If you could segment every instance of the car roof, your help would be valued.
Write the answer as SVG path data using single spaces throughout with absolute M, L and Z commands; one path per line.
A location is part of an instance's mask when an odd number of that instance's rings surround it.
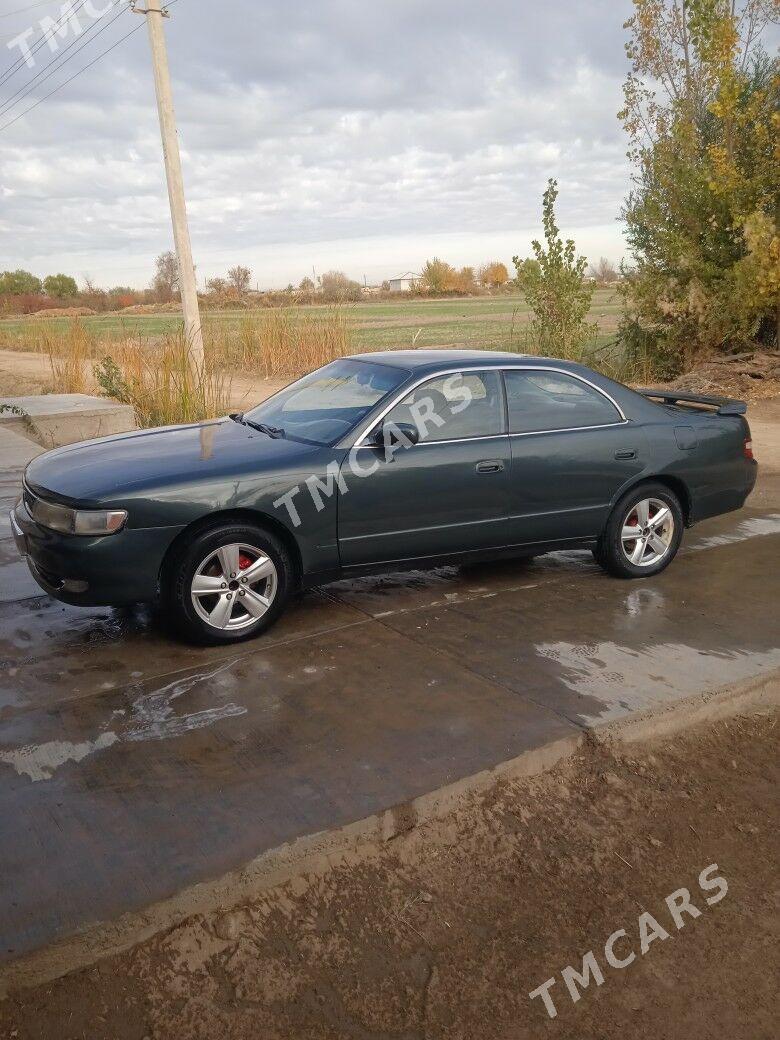
M 477 368 L 498 363 L 509 365 L 522 361 L 553 365 L 563 367 L 576 367 L 569 362 L 533 355 L 486 350 L 428 349 L 403 350 L 370 352 L 351 355 L 350 359 L 389 365 L 413 371 L 435 370 L 443 366 L 456 365 L 463 368 Z

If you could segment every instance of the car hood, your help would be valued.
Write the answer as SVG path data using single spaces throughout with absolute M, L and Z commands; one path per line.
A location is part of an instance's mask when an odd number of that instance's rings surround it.
M 281 438 L 273 438 L 228 419 L 223 419 L 191 425 L 161 428 L 108 437 L 63 447 L 40 456 L 27 467 L 25 481 L 32 490 L 47 491 L 63 499 L 83 502 L 115 499 L 122 494 L 153 487 L 262 472 L 265 468 L 270 472 L 294 466 L 316 451 L 314 447 Z

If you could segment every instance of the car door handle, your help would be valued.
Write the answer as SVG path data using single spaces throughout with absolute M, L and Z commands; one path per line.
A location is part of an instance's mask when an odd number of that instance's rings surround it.
M 476 471 L 479 473 L 494 473 L 504 471 L 504 463 L 500 460 L 487 460 L 481 462 L 476 465 Z
M 616 460 L 626 460 L 635 459 L 637 456 L 636 450 L 632 449 L 623 449 L 615 452 L 615 456 L 614 456 Z

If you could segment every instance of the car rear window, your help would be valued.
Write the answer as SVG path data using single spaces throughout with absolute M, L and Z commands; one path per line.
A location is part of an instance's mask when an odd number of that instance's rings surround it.
M 583 428 L 621 422 L 622 418 L 617 409 L 605 395 L 577 378 L 561 373 L 538 370 L 510 370 L 505 372 L 510 433 L 522 433 Z

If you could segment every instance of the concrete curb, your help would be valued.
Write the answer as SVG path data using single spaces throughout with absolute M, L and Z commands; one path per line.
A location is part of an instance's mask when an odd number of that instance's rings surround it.
M 780 669 L 767 675 L 695 696 L 553 742 L 405 803 L 337 829 L 310 835 L 265 853 L 241 868 L 216 880 L 193 886 L 143 911 L 126 914 L 115 921 L 98 923 L 67 939 L 0 967 L 0 999 L 84 968 L 105 957 L 121 953 L 196 914 L 228 910 L 302 874 L 318 876 L 336 864 L 365 854 L 369 845 L 386 842 L 425 823 L 445 817 L 462 797 L 480 794 L 502 779 L 511 780 L 531 777 L 547 771 L 577 752 L 587 740 L 616 744 L 665 738 L 689 727 L 730 717 L 746 710 L 780 707 Z
M 137 426 L 133 407 L 104 398 L 81 394 L 43 394 L 39 395 L 2 399 L 2 403 L 11 405 L 23 411 L 25 418 L 4 412 L 0 418 L 0 426 L 22 436 L 29 431 L 29 423 L 33 423 L 34 431 L 29 434 L 46 450 L 86 440 L 134 431 Z

